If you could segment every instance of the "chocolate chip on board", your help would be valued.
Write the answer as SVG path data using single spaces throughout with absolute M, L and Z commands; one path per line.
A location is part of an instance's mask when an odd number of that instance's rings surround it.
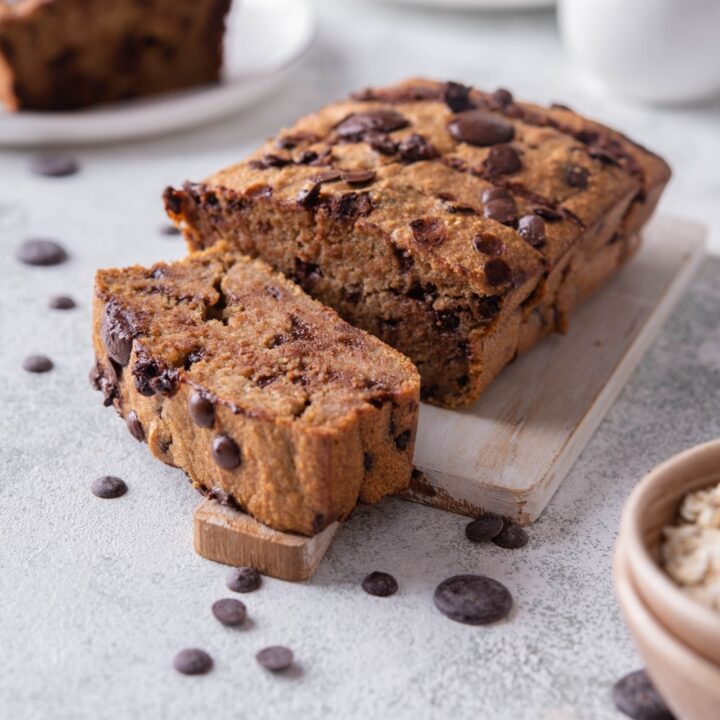
M 484 147 L 509 142 L 514 138 L 514 126 L 503 119 L 485 111 L 475 109 L 466 111 L 456 114 L 448 124 L 448 131 L 452 137 L 461 142 L 465 142 L 471 145 Z
M 527 544 L 529 539 L 526 531 L 520 526 L 506 522 L 502 530 L 497 536 L 493 538 L 493 542 L 500 547 L 507 549 L 515 549 L 523 547 Z
M 294 657 L 292 650 L 283 646 L 271 646 L 263 649 L 256 654 L 257 662 L 264 668 L 273 672 L 277 672 L 287 669 L 292 665 Z
M 91 485 L 91 490 L 94 495 L 100 498 L 107 499 L 114 499 L 120 497 L 126 493 L 128 489 L 127 485 L 121 478 L 113 476 L 102 476 L 95 479 Z
M 49 306 L 51 309 L 66 310 L 72 309 L 76 307 L 76 302 L 72 297 L 63 295 L 52 297 L 49 302 Z
M 235 592 L 244 593 L 255 591 L 260 587 L 262 580 L 260 573 L 256 569 L 249 567 L 238 567 L 231 570 L 227 575 L 226 584 L 229 589 Z
M 438 585 L 434 594 L 434 602 L 439 611 L 451 619 L 464 624 L 479 625 L 493 623 L 508 617 L 513 605 L 512 596 L 506 587 L 494 579 L 479 575 L 464 574 L 448 578 Z
M 472 521 L 466 526 L 465 533 L 467 538 L 473 542 L 485 542 L 493 539 L 501 532 L 504 526 L 504 522 L 501 517 L 492 513 L 487 513 Z
M 27 357 L 23 361 L 22 366 L 25 371 L 32 373 L 46 373 L 53 369 L 54 366 L 52 361 L 48 357 L 41 355 L 32 355 Z
M 213 661 L 210 655 L 206 652 L 197 648 L 187 648 L 178 653 L 175 657 L 173 663 L 174 668 L 179 672 L 186 675 L 194 675 L 205 674 L 211 670 L 213 665 Z
M 398 584 L 395 578 L 390 574 L 379 571 L 374 571 L 367 575 L 362 581 L 361 586 L 366 593 L 378 597 L 387 597 L 396 593 L 398 589 Z
M 51 177 L 55 178 L 71 176 L 77 173 L 80 168 L 78 162 L 73 158 L 67 155 L 56 153 L 48 153 L 39 155 L 33 158 L 30 163 L 30 169 L 33 174 L 45 177 Z
M 212 452 L 213 458 L 218 466 L 226 470 L 231 470 L 237 468 L 241 463 L 241 454 L 239 446 L 233 439 L 226 435 L 219 435 L 214 438 L 212 445 Z
M 43 267 L 58 265 L 66 261 L 68 257 L 67 253 L 62 245 L 55 241 L 47 239 L 36 238 L 24 241 L 17 250 L 16 257 L 23 263 L 27 265 Z
M 674 717 L 656 690 L 647 674 L 643 669 L 627 674 L 614 685 L 612 694 L 614 703 L 618 710 L 634 720 L 674 720 Z
M 245 604 L 238 600 L 230 598 L 223 598 L 212 604 L 212 612 L 216 619 L 223 625 L 232 627 L 242 625 L 246 618 L 246 608 Z

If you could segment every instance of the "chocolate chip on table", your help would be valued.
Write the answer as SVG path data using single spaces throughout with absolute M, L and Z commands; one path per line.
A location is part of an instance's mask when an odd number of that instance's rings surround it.
M 55 241 L 47 239 L 30 239 L 23 242 L 18 249 L 16 256 L 22 263 L 33 266 L 54 266 L 65 262 L 68 258 L 67 253 L 62 245 Z
M 505 120 L 485 111 L 473 109 L 456 114 L 447 126 L 450 134 L 458 141 L 481 147 L 490 146 L 511 141 L 514 136 L 514 127 Z
M 126 422 L 130 434 L 137 440 L 142 443 L 145 439 L 145 435 L 141 424 L 135 411 L 131 410 L 127 415 Z
M 484 254 L 491 256 L 497 256 L 502 254 L 505 248 L 504 243 L 498 237 L 487 234 L 477 234 L 473 239 L 473 245 L 476 250 Z
M 439 611 L 451 619 L 465 624 L 478 625 L 493 623 L 503 619 L 509 615 L 513 604 L 512 596 L 506 587 L 494 579 L 479 575 L 466 574 L 450 577 L 438 585 L 434 594 L 434 602 Z
M 212 603 L 212 612 L 216 619 L 223 625 L 232 627 L 242 625 L 246 618 L 246 605 L 237 599 L 225 598 Z
M 128 489 L 126 484 L 121 478 L 113 476 L 102 476 L 95 479 L 91 485 L 91 490 L 94 495 L 100 498 L 107 499 L 114 499 L 120 497 L 126 493 Z
M 533 247 L 539 247 L 544 244 L 546 240 L 545 229 L 545 225 L 542 219 L 536 215 L 528 215 L 521 217 L 518 223 L 518 231 L 522 238 Z
M 59 295 L 61 296 L 56 296 L 50 299 L 49 303 L 49 307 L 53 309 L 63 310 L 67 310 L 72 309 L 76 307 L 76 303 L 73 298 L 69 296 Z
M 503 530 L 504 522 L 501 517 L 492 513 L 487 513 L 472 521 L 466 526 L 465 531 L 466 537 L 473 542 L 485 542 L 493 539 Z
M 281 671 L 287 669 L 292 665 L 294 658 L 293 652 L 289 648 L 282 646 L 271 646 L 263 649 L 256 654 L 256 659 L 259 664 L 266 669 L 275 672 Z
M 589 171 L 581 166 L 568 163 L 563 166 L 563 171 L 565 182 L 570 186 L 578 188 L 586 188 L 588 184 Z
M 175 656 L 173 663 L 174 668 L 179 672 L 186 675 L 194 675 L 205 674 L 211 670 L 213 666 L 213 660 L 207 652 L 197 648 L 188 648 L 183 650 Z
M 256 569 L 249 567 L 240 567 L 232 569 L 228 574 L 226 581 L 227 587 L 235 592 L 244 593 L 255 591 L 260 587 L 262 580 L 260 573 Z
M 208 428 L 213 425 L 215 417 L 215 407 L 211 400 L 200 392 L 194 392 L 190 397 L 188 403 L 189 414 L 195 424 L 201 427 Z
M 23 361 L 22 366 L 25 371 L 32 373 L 46 373 L 53 369 L 54 366 L 52 361 L 48 357 L 41 355 L 32 355 L 27 357 Z
M 613 700 L 617 709 L 634 720 L 674 720 L 674 716 L 667 707 L 644 670 L 640 670 L 630 673 L 619 680 L 613 687 Z
M 364 591 L 371 595 L 379 597 L 387 597 L 396 593 L 398 589 L 398 584 L 395 578 L 390 574 L 378 571 L 374 571 L 366 576 L 362 581 L 361 586 Z
M 217 435 L 212 442 L 212 452 L 213 458 L 218 466 L 229 471 L 236 468 L 241 464 L 241 454 L 239 446 L 233 439 L 226 435 Z
M 177 236 L 181 234 L 181 230 L 174 224 L 167 223 L 162 225 L 159 230 L 162 235 L 170 237 L 173 236 Z
M 506 522 L 502 530 L 497 536 L 493 538 L 493 542 L 500 547 L 507 549 L 515 549 L 523 547 L 528 544 L 529 538 L 527 532 L 521 527 L 512 523 Z
M 512 278 L 512 270 L 506 261 L 501 258 L 492 258 L 485 263 L 483 270 L 488 284 L 494 287 L 505 285 L 511 282 Z
M 32 173 L 40 176 L 57 178 L 70 176 L 76 174 L 79 170 L 79 164 L 75 159 L 67 155 L 56 153 L 49 153 L 36 156 L 30 161 L 30 169 Z
M 519 154 L 511 145 L 505 144 L 500 144 L 491 147 L 487 156 L 484 162 L 485 167 L 490 173 L 498 175 L 510 174 L 519 170 L 522 165 L 521 159 Z

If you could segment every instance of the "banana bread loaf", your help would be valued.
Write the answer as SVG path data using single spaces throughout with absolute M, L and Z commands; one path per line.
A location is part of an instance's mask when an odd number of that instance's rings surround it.
M 275 529 L 311 535 L 348 515 L 358 500 L 373 502 L 409 485 L 418 410 L 420 379 L 410 361 L 372 336 L 347 324 L 260 260 L 252 260 L 220 245 L 175 263 L 99 271 L 96 277 L 93 334 L 97 364 L 90 376 L 95 386 L 125 419 L 132 436 L 147 442 L 152 453 L 168 464 L 183 468 L 197 488 L 228 504 L 234 504 Z
M 165 191 L 166 210 L 184 231 L 191 249 L 204 248 L 222 239 L 252 256 L 260 256 L 352 323 L 380 337 L 413 359 L 422 377 L 424 399 L 452 407 L 473 401 L 506 364 L 552 330 L 565 331 L 571 309 L 612 275 L 637 247 L 639 230 L 651 214 L 671 172 L 665 162 L 613 130 L 583 118 L 562 105 L 545 108 L 518 102 L 505 89 L 489 94 L 455 83 L 411 80 L 395 87 L 364 91 L 349 100 L 332 104 L 268 141 L 247 160 L 214 175 L 202 183 Z
M 9 110 L 68 110 L 214 82 L 219 79 L 225 19 L 231 0 L 146 0 L 139 2 L 116 0 L 89 2 L 82 0 L 21 0 L 11 3 L 0 0 L 0 100 Z

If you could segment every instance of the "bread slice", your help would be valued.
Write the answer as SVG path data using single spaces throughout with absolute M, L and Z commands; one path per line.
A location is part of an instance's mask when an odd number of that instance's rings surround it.
M 165 462 L 183 469 L 198 489 L 243 510 L 277 530 L 312 535 L 349 514 L 358 500 L 374 502 L 409 485 L 419 403 L 419 376 L 410 361 L 375 338 L 351 326 L 260 260 L 252 260 L 222 245 L 171 264 L 98 271 L 96 278 L 93 335 L 97 363 L 91 380 L 125 419 L 132 436 L 147 442 L 152 453 Z
M 618 133 L 556 104 L 548 108 L 515 101 L 507 90 L 486 93 L 454 83 L 412 79 L 395 87 L 368 90 L 309 115 L 267 142 L 253 155 L 199 183 L 165 191 L 167 212 L 184 231 L 191 249 L 204 248 L 221 239 L 252 256 L 259 256 L 300 283 L 309 293 L 337 310 L 348 321 L 380 337 L 412 359 L 421 373 L 425 400 L 452 407 L 473 402 L 507 363 L 552 331 L 565 331 L 571 310 L 617 271 L 638 246 L 638 232 L 651 214 L 671 172 L 663 160 Z
M 220 76 L 224 22 L 231 0 L 148 0 L 144 2 L 109 0 L 90 2 L 83 0 L 22 0 L 9 4 L 0 0 L 0 101 L 10 110 L 30 110 L 53 111 L 74 109 L 216 82 Z

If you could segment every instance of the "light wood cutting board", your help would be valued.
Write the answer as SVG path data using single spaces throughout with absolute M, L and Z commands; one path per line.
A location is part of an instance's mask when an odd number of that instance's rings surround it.
M 697 224 L 662 217 L 654 219 L 645 230 L 643 248 L 612 281 L 574 313 L 568 334 L 551 336 L 506 368 L 472 408 L 457 411 L 422 405 L 415 454 L 415 464 L 421 471 L 404 497 L 447 510 L 473 516 L 488 510 L 527 525 L 541 514 L 642 357 L 658 335 L 662 325 L 682 295 L 704 256 L 705 229 Z

